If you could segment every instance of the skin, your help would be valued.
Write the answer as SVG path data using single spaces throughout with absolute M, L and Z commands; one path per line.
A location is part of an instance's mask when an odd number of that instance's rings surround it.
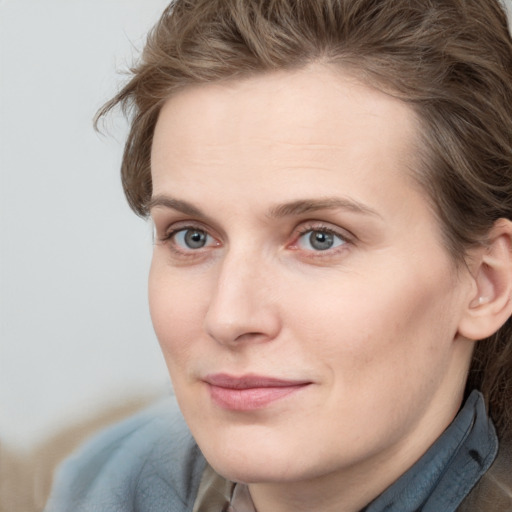
M 414 113 L 402 102 L 366 86 L 339 70 L 316 64 L 299 71 L 274 73 L 235 82 L 188 87 L 171 98 L 164 106 L 156 128 L 152 154 L 153 201 L 151 210 L 156 236 L 149 286 L 151 316 L 183 414 L 206 459 L 222 476 L 247 483 L 258 512 L 315 510 L 358 511 L 389 486 L 424 453 L 452 420 L 460 406 L 473 344 L 459 333 L 459 325 L 476 293 L 475 280 L 465 268 L 457 269 L 442 243 L 441 231 L 425 195 L 410 178 L 418 126 Z M 237 376 L 252 374 L 309 382 L 300 390 L 252 411 L 228 411 L 213 400 L 205 376 L 221 373 Z M 324 236 L 327 229 L 334 246 L 323 251 L 311 243 L 310 234 Z M 196 229 L 206 237 L 204 247 L 193 248 L 185 242 Z

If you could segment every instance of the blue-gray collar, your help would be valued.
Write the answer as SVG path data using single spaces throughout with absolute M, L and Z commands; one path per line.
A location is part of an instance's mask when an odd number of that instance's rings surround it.
M 454 420 L 441 436 L 421 458 L 416 464 L 361 512 L 382 512 L 386 511 L 415 512 L 454 512 L 491 465 L 497 455 L 498 441 L 494 427 L 486 412 L 483 397 L 478 391 L 473 391 Z

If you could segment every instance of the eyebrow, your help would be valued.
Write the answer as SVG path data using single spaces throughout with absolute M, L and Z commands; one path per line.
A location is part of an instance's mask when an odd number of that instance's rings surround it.
M 203 218 L 207 217 L 201 210 L 190 203 L 186 201 L 176 199 L 169 196 L 161 195 L 157 195 L 152 197 L 147 206 L 149 211 L 155 208 L 162 207 L 172 209 L 188 215 Z
M 382 218 L 378 212 L 360 202 L 349 199 L 336 197 L 326 197 L 328 198 L 303 199 L 277 205 L 272 207 L 266 215 L 271 218 L 280 218 L 284 217 L 302 215 L 323 210 L 327 210 L 342 209 L 361 214 L 374 216 Z M 172 209 L 191 216 L 207 219 L 207 215 L 191 203 L 164 195 L 156 195 L 149 201 L 148 206 L 149 210 L 160 207 Z
M 298 215 L 302 215 L 322 210 L 331 210 L 338 209 L 347 210 L 356 213 L 380 217 L 382 216 L 376 211 L 360 202 L 349 199 L 336 197 L 328 197 L 326 198 L 298 200 L 273 207 L 269 212 L 269 216 L 275 218 Z

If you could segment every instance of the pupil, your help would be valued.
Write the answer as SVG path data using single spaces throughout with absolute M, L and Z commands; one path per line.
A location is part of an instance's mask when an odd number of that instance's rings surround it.
M 310 243 L 312 247 L 318 250 L 326 250 L 332 247 L 333 243 L 333 235 L 325 232 L 316 231 L 311 233 L 310 238 Z
M 197 231 L 188 231 L 185 235 L 185 242 L 189 248 L 200 248 L 204 246 L 206 242 L 206 236 L 204 232 L 195 230 Z

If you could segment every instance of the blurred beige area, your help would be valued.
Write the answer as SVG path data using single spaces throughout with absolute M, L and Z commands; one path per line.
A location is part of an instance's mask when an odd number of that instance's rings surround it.
M 0 441 L 0 512 L 39 512 L 43 510 L 50 491 L 54 472 L 59 463 L 76 449 L 89 437 L 103 428 L 131 415 L 157 400 L 158 396 L 153 395 L 122 400 L 122 403 L 103 410 L 79 424 L 69 425 L 64 427 L 28 453 L 20 453 L 10 448 Z

